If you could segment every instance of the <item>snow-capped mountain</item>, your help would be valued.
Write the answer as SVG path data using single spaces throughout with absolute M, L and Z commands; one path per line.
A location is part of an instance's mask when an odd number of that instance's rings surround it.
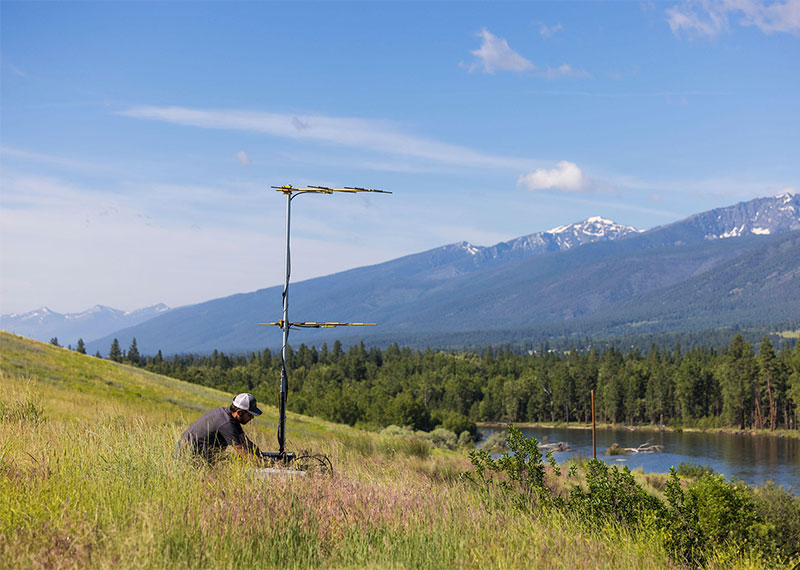
M 490 246 L 477 246 L 465 241 L 444 246 L 418 255 L 428 257 L 433 270 L 427 277 L 435 279 L 451 278 L 486 266 L 558 251 L 566 250 L 593 242 L 614 240 L 638 234 L 644 231 L 628 226 L 622 225 L 598 216 L 579 222 L 524 236 Z
M 550 230 L 525 236 L 494 246 L 495 248 L 506 246 L 512 251 L 522 250 L 528 252 L 551 251 L 558 251 L 598 241 L 604 241 L 617 239 L 644 231 L 629 226 L 621 225 L 601 217 L 596 216 L 573 224 L 559 226 Z
M 800 194 L 786 193 L 771 197 L 759 198 L 724 208 L 720 208 L 694 215 L 679 223 L 700 232 L 704 239 L 713 240 L 752 235 L 770 235 L 782 232 L 800 230 Z
M 87 341 L 107 335 L 117 330 L 142 323 L 169 310 L 165 304 L 159 304 L 149 307 L 128 312 L 99 305 L 78 313 L 61 314 L 45 307 L 24 313 L 7 314 L 0 316 L 0 328 L 13 333 L 43 341 L 56 337 L 61 345 L 77 344 L 77 340 L 81 338 Z

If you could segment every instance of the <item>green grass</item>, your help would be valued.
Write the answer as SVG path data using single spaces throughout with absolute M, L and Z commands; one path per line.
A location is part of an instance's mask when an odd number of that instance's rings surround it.
M 479 490 L 458 475 L 471 467 L 464 454 L 423 448 L 416 444 L 290 413 L 287 439 L 290 450 L 312 449 L 330 456 L 336 469 L 333 475 L 311 475 L 305 478 L 258 478 L 249 465 L 231 456 L 212 467 L 198 468 L 172 459 L 170 452 L 181 431 L 207 409 L 229 403 L 231 395 L 0 332 L 0 568 L 559 568 L 677 568 L 653 537 L 612 526 L 594 530 L 560 513 L 524 514 L 500 503 L 489 510 Z M 274 449 L 277 410 L 262 404 L 265 413 L 245 429 L 263 449 Z M 760 562 L 725 552 L 712 559 L 710 567 L 761 568 Z

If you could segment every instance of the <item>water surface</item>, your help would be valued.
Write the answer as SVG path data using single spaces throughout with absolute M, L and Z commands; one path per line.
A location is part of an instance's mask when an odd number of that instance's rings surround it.
M 597 457 L 609 464 L 627 465 L 631 470 L 641 467 L 645 472 L 667 473 L 671 465 L 676 467 L 682 462 L 690 462 L 709 466 L 717 472 L 757 486 L 769 480 L 788 488 L 792 488 L 796 495 L 800 490 L 800 439 L 758 435 L 660 431 L 640 431 L 623 428 L 597 430 Z M 567 442 L 573 451 L 553 453 L 554 457 L 560 463 L 577 453 L 588 458 L 592 458 L 592 435 L 590 429 L 578 429 L 535 427 L 520 429 L 527 437 L 535 437 L 542 443 Z M 663 446 L 663 453 L 605 456 L 605 450 L 615 442 L 621 447 L 635 448 L 646 442 Z M 481 435 L 485 438 L 491 435 L 497 428 L 480 428 Z

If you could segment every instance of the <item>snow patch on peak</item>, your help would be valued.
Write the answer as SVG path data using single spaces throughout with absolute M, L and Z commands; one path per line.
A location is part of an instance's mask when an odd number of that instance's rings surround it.
M 613 221 L 603 218 L 599 216 L 594 216 L 587 219 L 586 222 L 590 223 L 610 225 L 614 226 L 617 225 Z
M 719 236 L 722 239 L 741 236 L 744 230 L 744 225 L 733 228 L 725 232 Z
M 472 255 L 476 255 L 481 251 L 480 247 L 472 245 L 472 244 L 466 241 L 463 241 L 455 244 L 457 248 L 462 249 L 468 253 Z M 165 310 L 167 309 L 162 309 Z
M 758 235 L 767 235 L 771 234 L 771 230 L 767 228 L 763 228 L 758 227 L 750 229 L 751 233 Z

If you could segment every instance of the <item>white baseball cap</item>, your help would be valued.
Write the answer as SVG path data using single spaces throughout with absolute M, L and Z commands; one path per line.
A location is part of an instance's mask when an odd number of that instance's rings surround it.
M 256 398 L 252 394 L 246 393 L 240 393 L 233 400 L 233 405 L 242 410 L 246 411 L 255 416 L 261 415 L 262 411 L 257 406 Z

